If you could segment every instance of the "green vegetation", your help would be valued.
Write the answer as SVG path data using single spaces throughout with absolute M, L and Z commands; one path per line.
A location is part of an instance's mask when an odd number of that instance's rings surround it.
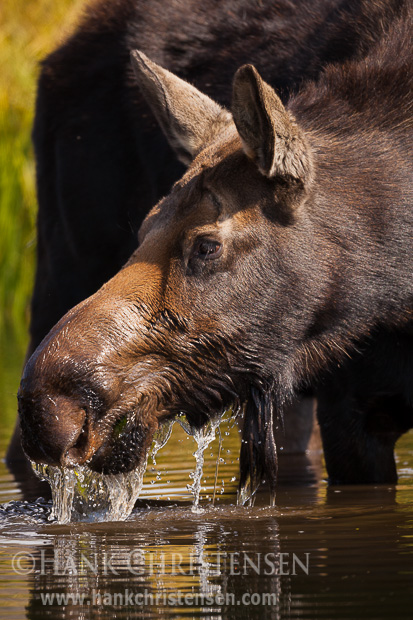
M 34 173 L 35 169 L 31 139 L 36 83 L 40 60 L 66 37 L 86 0 L 2 0 L 0 14 L 0 244 L 0 445 L 1 452 L 12 430 L 16 413 L 16 394 L 28 336 L 29 307 L 34 277 L 36 202 Z
M 34 272 L 36 203 L 34 173 L 34 162 L 30 136 L 33 116 L 36 82 L 40 60 L 60 42 L 68 33 L 85 0 L 40 0 L 28 2 L 24 0 L 3 0 L 0 15 L 0 74 L 2 78 L 0 85 L 0 335 L 13 335 L 20 349 L 24 349 L 27 339 L 28 312 Z

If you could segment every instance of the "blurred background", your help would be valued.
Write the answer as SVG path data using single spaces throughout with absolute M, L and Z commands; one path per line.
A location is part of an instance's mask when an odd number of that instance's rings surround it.
M 4 452 L 4 447 L 12 431 L 16 414 L 16 394 L 27 345 L 31 294 L 35 267 L 36 233 L 35 227 L 37 210 L 35 184 L 35 166 L 31 138 L 37 78 L 40 61 L 71 33 L 86 0 L 2 0 L 0 14 L 0 255 L 0 457 Z

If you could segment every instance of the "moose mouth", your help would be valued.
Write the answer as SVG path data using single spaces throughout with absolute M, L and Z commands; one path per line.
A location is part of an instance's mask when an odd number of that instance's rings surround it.
M 75 406 L 74 399 L 61 396 L 48 396 L 39 400 L 28 399 L 19 394 L 19 411 L 22 436 L 22 446 L 28 458 L 35 463 L 72 469 L 85 465 L 91 470 L 99 473 L 112 475 L 129 472 L 140 466 L 145 459 L 157 427 L 157 420 L 155 416 L 145 419 L 138 408 L 131 408 L 126 412 L 112 409 L 98 416 L 87 406 Z
M 134 410 L 117 419 L 109 432 L 108 436 L 85 462 L 94 471 L 108 475 L 113 475 L 130 472 L 138 467 L 145 461 L 157 427 L 155 424 L 143 424 Z M 78 465 L 80 461 L 77 457 L 77 446 L 72 447 L 74 460 L 66 465 L 73 467 Z M 82 451 L 82 437 L 79 437 L 80 449 Z
M 48 376 L 44 373 L 45 354 L 30 359 L 20 386 L 19 405 L 23 447 L 29 459 L 41 465 L 63 468 L 70 473 L 83 468 L 104 476 L 127 475 L 144 467 L 156 432 L 162 424 L 184 414 L 187 422 L 185 430 L 192 435 L 207 433 L 209 421 L 213 422 L 230 408 L 234 414 L 243 413 L 242 442 L 240 456 L 240 488 L 246 488 L 248 497 L 254 493 L 264 475 L 271 488 L 275 486 L 276 458 L 272 429 L 274 399 L 267 381 L 260 378 L 256 371 L 239 373 L 240 364 L 228 366 L 228 355 L 218 364 L 216 360 L 211 361 L 209 340 L 207 345 L 197 352 L 202 368 L 189 364 L 183 368 L 182 360 L 177 367 L 170 363 L 159 370 L 159 360 L 151 368 L 148 362 L 134 365 L 127 378 L 114 376 L 109 371 L 92 373 L 93 365 L 71 361 L 54 371 L 54 366 L 49 361 Z
M 22 433 L 22 445 L 29 460 L 40 465 L 62 467 L 70 470 L 85 466 L 88 470 L 105 475 L 126 474 L 140 467 L 146 460 L 156 433 L 177 420 L 188 434 L 193 435 L 206 425 L 210 419 L 217 419 L 222 416 L 223 410 L 206 416 L 205 412 L 195 412 L 186 407 L 172 411 L 155 411 L 142 401 L 133 405 L 129 402 L 127 408 L 118 401 L 110 410 L 97 414 L 86 405 L 75 407 L 73 400 L 54 396 L 36 403 L 20 395 L 19 400 L 19 410 Z M 32 413 L 36 409 L 43 414 L 35 417 Z M 235 411 L 236 405 L 224 409 L 230 408 Z

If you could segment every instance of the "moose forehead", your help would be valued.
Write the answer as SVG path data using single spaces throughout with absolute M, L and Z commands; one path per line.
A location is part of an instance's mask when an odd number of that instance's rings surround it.
M 161 245 L 180 238 L 195 227 L 216 225 L 227 239 L 230 232 L 244 228 L 247 236 L 258 224 L 262 229 L 263 217 L 278 218 L 281 224 L 291 223 L 294 218 L 291 208 L 288 213 L 283 207 L 284 203 L 296 203 L 303 198 L 302 190 L 310 184 L 312 176 L 312 155 L 305 134 L 270 86 L 263 81 L 253 66 L 245 65 L 238 70 L 233 80 L 232 115 L 194 87 L 155 63 L 137 49 L 132 54 L 132 67 L 142 92 L 179 159 L 190 168 L 174 187 L 171 193 L 152 210 L 141 227 L 140 243 L 148 248 L 148 236 L 154 245 Z M 268 211 L 271 205 L 277 208 Z
M 188 235 L 192 237 L 197 234 L 208 233 L 208 225 L 212 233 L 215 225 L 223 232 L 227 230 L 246 230 L 257 222 L 257 209 L 277 200 L 276 184 L 259 173 L 255 164 L 245 154 L 239 136 L 234 127 L 225 132 L 225 136 L 213 142 L 201 151 L 180 180 L 176 182 L 169 195 L 161 200 L 150 212 L 141 226 L 139 237 L 140 244 L 150 235 L 153 241 L 156 237 L 165 244 L 168 238 L 175 239 Z

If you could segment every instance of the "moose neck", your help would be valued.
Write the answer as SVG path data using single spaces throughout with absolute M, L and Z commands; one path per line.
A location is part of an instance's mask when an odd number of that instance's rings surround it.
M 413 216 L 408 199 L 413 187 L 410 160 L 411 146 L 408 142 L 408 100 L 412 89 L 411 76 L 407 70 L 408 59 L 403 60 L 410 48 L 406 41 L 410 23 L 400 21 L 383 42 L 365 60 L 328 68 L 317 83 L 311 83 L 290 101 L 289 108 L 306 132 L 314 154 L 314 180 L 312 193 L 307 200 L 291 253 L 300 256 L 299 279 L 308 282 L 307 291 L 300 290 L 301 300 L 295 307 L 296 314 L 302 313 L 301 325 L 308 325 L 297 340 L 295 350 L 283 368 L 283 381 L 300 373 L 299 368 L 323 366 L 327 358 L 341 359 L 352 350 L 355 342 L 369 336 L 378 326 L 402 327 L 410 322 L 413 302 L 413 256 L 405 251 L 410 245 Z

